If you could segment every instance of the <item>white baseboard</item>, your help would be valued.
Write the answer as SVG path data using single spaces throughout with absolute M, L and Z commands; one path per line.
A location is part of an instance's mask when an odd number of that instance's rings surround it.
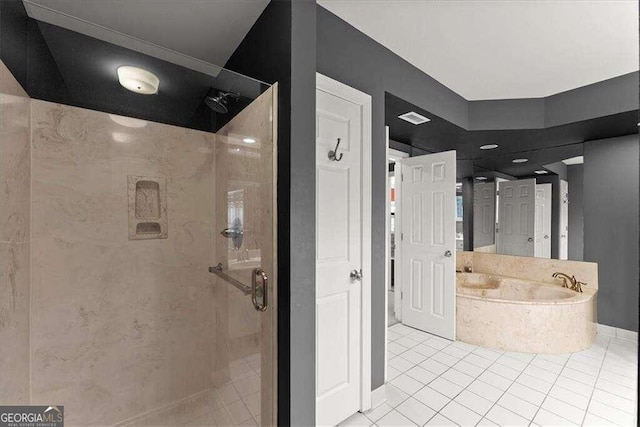
M 383 385 L 372 391 L 371 396 L 372 409 L 377 407 L 386 402 L 387 398 L 386 397 L 386 389 L 384 383 Z
M 597 326 L 597 333 L 603 335 L 620 339 L 636 342 L 638 341 L 638 332 L 623 329 L 605 325 L 599 324 Z

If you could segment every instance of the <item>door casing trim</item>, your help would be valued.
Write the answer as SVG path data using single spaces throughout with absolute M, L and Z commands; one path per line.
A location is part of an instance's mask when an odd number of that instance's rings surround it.
M 386 183 L 385 210 L 385 224 L 384 228 L 385 238 L 385 264 L 384 268 L 385 282 L 385 322 L 384 339 L 385 343 L 384 347 L 385 351 L 384 360 L 384 382 L 387 383 L 388 357 L 388 306 L 389 304 L 388 295 L 390 275 L 390 258 L 391 254 L 390 247 L 391 243 L 390 238 L 390 216 L 391 212 L 390 207 L 390 189 L 388 167 L 388 163 L 391 156 L 399 159 L 395 162 L 399 167 L 401 159 L 410 157 L 408 153 L 390 148 L 390 138 L 389 134 L 390 130 L 386 125 L 386 151 L 384 167 Z M 400 250 L 400 245 L 396 244 L 395 254 L 396 266 L 394 273 L 394 307 L 396 315 L 396 319 L 401 322 L 401 301 L 400 297 L 401 285 L 399 279 L 401 272 L 397 267 L 401 255 Z M 395 174 L 396 183 L 395 188 L 396 194 L 395 217 L 395 229 L 399 230 L 400 194 L 400 182 L 398 178 L 402 174 Z M 398 241 L 396 235 L 396 242 Z
M 319 73 L 316 73 L 316 88 L 362 106 L 362 152 L 361 156 L 362 210 L 361 224 L 362 230 L 362 269 L 363 273 L 361 299 L 361 322 L 360 345 L 361 352 L 360 371 L 360 411 L 363 412 L 371 408 L 371 273 L 371 227 L 372 205 L 371 199 L 372 185 L 372 100 L 370 95 L 353 88 Z

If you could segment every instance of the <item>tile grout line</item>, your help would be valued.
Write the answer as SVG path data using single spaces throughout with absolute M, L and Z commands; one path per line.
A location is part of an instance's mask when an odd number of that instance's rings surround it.
M 570 355 L 562 366 L 562 368 L 556 377 L 556 378 L 549 389 L 542 401 L 538 407 L 529 424 L 530 427 L 534 422 L 534 420 L 542 408 L 542 406 L 549 396 L 550 391 L 551 391 L 556 384 L 562 373 L 566 367 L 567 364 L 571 358 L 572 352 Z M 567 419 L 561 416 L 560 416 L 560 418 Z M 570 420 L 566 420 L 570 422 L 572 421 Z M 556 415 L 558 414 L 553 413 Z
M 604 362 L 609 352 L 609 344 L 611 344 L 611 339 L 616 339 L 616 340 L 620 339 L 614 336 L 610 337 L 605 354 L 602 365 L 597 377 L 596 382 L 600 379 L 600 375 L 603 370 Z M 605 402 L 598 402 L 602 405 L 612 409 L 627 413 L 625 410 L 612 406 Z M 596 414 L 591 414 L 593 415 L 606 420 L 613 423 L 617 422 Z M 622 399 L 631 400 L 604 390 L 598 389 L 606 393 L 612 394 Z M 595 385 L 589 401 L 589 405 L 590 405 L 593 395 L 597 387 Z M 634 420 L 633 426 L 637 424 L 637 419 L 635 413 L 633 414 Z M 634 402 L 637 401 L 637 387 L 635 390 L 635 397 Z M 588 410 L 589 406 L 587 408 L 587 413 L 589 413 Z M 620 387 L 629 388 L 624 386 Z M 637 371 L 637 364 L 636 369 Z M 637 406 L 636 409 L 637 412 Z
M 399 404 L 394 407 L 392 407 L 392 411 L 396 410 L 397 406 L 398 407 L 411 398 L 417 393 L 425 388 L 431 383 L 442 376 L 444 374 L 450 370 L 454 366 L 449 366 L 447 369 L 426 384 L 421 383 L 420 381 L 410 376 L 409 377 L 423 385 L 423 387 L 419 388 L 415 393 L 411 394 L 405 393 L 408 397 L 400 402 Z M 450 346 L 457 341 L 446 340 L 451 342 L 452 343 L 440 349 L 437 349 L 433 347 L 429 346 L 430 348 L 432 348 L 438 351 L 425 359 L 424 361 L 419 363 L 423 363 L 430 359 L 437 354 L 441 352 L 446 348 Z M 422 341 L 416 343 L 413 347 L 409 348 L 401 353 L 394 356 L 394 357 L 401 356 L 402 353 L 412 350 L 418 345 L 423 344 L 428 346 L 425 342 L 430 340 L 433 338 L 432 337 L 428 337 L 428 338 Z M 419 364 L 413 364 L 413 362 L 409 361 L 410 362 L 414 365 L 413 367 L 403 372 L 395 378 L 394 379 L 398 378 L 401 375 L 406 375 L 409 370 L 414 368 L 415 367 L 419 367 Z M 435 411 L 435 414 L 427 420 L 425 424 L 423 424 L 423 427 L 427 423 L 437 415 L 439 414 L 446 418 L 446 419 L 450 419 L 445 416 L 439 413 L 441 412 L 439 411 Z M 399 339 L 406 336 L 412 332 L 408 332 L 407 334 L 401 335 L 403 336 L 397 339 Z M 421 402 L 419 402 L 431 409 L 434 410 L 434 408 L 432 408 L 425 404 Z M 458 394 L 457 393 L 455 397 L 450 399 L 450 401 L 453 401 Z M 433 337 L 437 337 L 436 335 L 430 334 L 425 332 L 425 333 L 433 336 Z M 420 331 L 416 328 L 415 331 L 423 332 L 425 331 Z M 395 386 L 393 387 L 397 388 L 404 393 L 404 391 L 399 389 L 399 388 Z M 444 353 L 452 357 L 456 357 L 455 356 Z M 459 359 L 458 362 L 454 363 L 454 365 L 460 361 L 463 359 Z M 436 360 L 436 362 L 443 364 L 443 363 Z M 400 414 L 406 417 L 405 415 L 400 412 Z M 433 373 L 431 374 L 435 374 L 432 372 L 427 370 L 427 371 Z M 443 393 L 437 392 L 441 395 Z M 448 396 L 442 395 L 444 396 L 448 398 Z M 374 421 L 375 424 L 378 421 Z M 470 351 L 467 355 L 471 353 Z M 447 405 L 450 403 L 448 401 Z M 387 415 L 384 415 L 382 418 Z M 464 391 L 464 389 L 460 392 Z M 476 348 L 478 348 L 477 345 Z M 403 344 L 398 344 L 401 345 Z M 469 409 L 471 408 L 466 408 Z
M 416 393 L 426 387 L 434 381 L 439 378 L 454 367 L 457 364 L 470 354 L 473 353 L 478 357 L 480 357 L 490 362 L 491 362 L 487 367 L 483 369 L 483 371 L 479 374 L 474 379 L 470 384 L 465 387 L 463 387 L 461 391 L 458 393 L 452 398 L 450 398 L 450 401 L 440 410 L 436 411 L 436 415 L 435 413 L 433 417 L 429 418 L 432 419 L 434 416 L 439 414 L 444 417 L 448 419 L 444 414 L 441 414 L 441 410 L 458 397 L 463 391 L 467 390 L 470 385 L 477 380 L 488 385 L 492 386 L 491 384 L 487 383 L 479 378 L 482 374 L 488 371 L 493 365 L 497 364 L 499 359 L 503 356 L 510 357 L 504 354 L 506 353 L 504 352 L 499 353 L 499 357 L 492 361 L 476 353 L 474 353 L 475 350 L 479 348 L 483 348 L 489 350 L 489 351 L 493 351 L 493 350 L 483 347 L 479 346 L 475 346 L 474 350 L 470 351 L 462 358 L 461 358 L 447 369 L 431 381 L 426 385 L 418 390 Z M 469 408 L 463 404 L 456 401 L 456 403 L 457 403 L 476 414 L 481 416 L 482 417 L 480 421 L 485 418 L 486 418 L 486 414 L 484 415 L 480 414 L 474 410 L 470 408 Z M 442 348 L 443 349 L 438 350 L 438 352 L 431 356 L 426 359 L 425 361 L 430 359 L 438 353 L 443 351 L 446 347 L 453 345 L 456 341 L 452 341 L 452 343 L 447 346 Z M 516 378 L 517 379 L 535 358 L 535 355 L 527 364 Z M 501 396 L 494 402 L 487 412 L 488 413 L 502 396 L 506 393 L 506 389 Z M 504 377 L 500 374 L 494 373 L 494 374 L 506 379 L 509 380 L 508 378 Z M 476 396 L 477 394 L 469 390 L 468 391 Z M 432 388 L 432 390 L 434 390 L 440 394 L 443 394 L 438 391 Z M 444 353 L 452 357 L 456 357 L 448 354 L 448 353 Z M 513 384 L 515 380 L 511 380 Z M 473 365 L 473 363 L 469 362 L 466 363 L 469 363 Z M 475 366 L 479 368 L 481 368 L 476 365 L 473 366 Z M 466 375 L 470 376 L 471 375 L 465 374 Z M 445 395 L 445 397 L 447 397 L 448 398 L 449 397 Z M 402 373 L 406 373 L 406 371 Z M 401 355 L 400 353 L 398 356 Z M 456 385 L 458 384 L 453 383 Z M 412 397 L 413 395 L 409 396 Z M 406 350 L 407 351 L 411 349 Z M 425 340 L 426 341 L 429 339 Z
M 596 381 L 589 397 L 588 403 L 587 404 L 587 408 L 585 409 L 585 413 L 582 419 L 582 421 L 580 425 L 584 425 L 584 423 L 588 414 L 589 414 L 589 410 L 592 399 L 595 392 L 598 381 L 600 379 L 600 375 L 608 353 L 609 351 L 609 347 L 611 342 L 611 338 L 609 338 L 607 342 L 607 347 L 606 345 L 605 353 L 599 368 L 598 373 L 596 377 Z
M 487 412 L 487 414 L 497 405 L 503 407 L 500 405 L 498 405 L 498 401 L 505 395 L 510 388 L 531 364 L 537 355 L 536 353 L 527 364 L 520 372 L 517 377 L 513 380 L 512 381 L 511 385 L 505 390 L 503 392 L 500 396 L 492 405 Z M 510 409 L 504 408 L 511 412 L 516 413 L 515 412 L 508 410 Z M 487 419 L 493 422 L 496 422 L 488 418 Z M 529 422 L 529 426 L 531 424 L 532 420 Z M 516 414 L 516 415 L 521 416 L 520 414 Z M 533 353 L 527 353 L 530 354 L 535 354 Z
M 491 362 L 485 369 L 481 368 L 476 365 L 474 365 L 475 366 L 481 369 L 483 369 L 483 371 L 475 377 L 472 383 L 476 380 L 491 386 L 491 385 L 480 379 L 479 378 L 482 374 L 489 370 L 489 368 L 498 363 L 498 360 L 503 356 L 509 357 L 510 356 L 504 354 L 506 353 L 504 352 L 499 353 L 499 357 L 492 361 L 476 353 L 474 353 L 475 350 L 479 348 L 483 348 L 493 352 L 498 353 L 492 350 L 485 347 L 477 346 L 475 346 L 474 350 L 467 352 L 467 354 L 452 365 L 450 366 L 444 371 L 426 385 L 425 385 L 417 391 L 412 395 L 408 397 L 413 397 L 417 392 L 423 389 L 440 377 L 450 370 L 453 369 L 456 364 L 457 364 L 470 354 L 472 354 L 472 353 L 478 357 L 480 357 L 490 362 Z M 467 390 L 471 383 L 465 387 L 463 387 L 461 391 L 458 393 L 452 398 L 450 398 L 450 400 L 445 406 L 445 407 L 450 403 L 456 399 L 463 391 Z M 459 404 L 465 408 L 482 417 L 480 421 L 484 418 L 486 418 L 485 415 L 480 414 L 474 410 L 468 407 L 461 403 L 456 401 L 457 404 Z M 431 356 L 426 359 L 425 360 L 425 361 L 430 359 L 438 353 L 442 352 L 444 349 L 454 344 L 457 341 L 452 341 L 452 343 L 445 347 L 439 350 Z M 527 364 L 516 378 L 517 379 L 522 372 L 526 369 L 533 360 L 536 357 L 534 356 Z M 448 419 L 444 414 L 441 414 L 441 410 L 437 410 L 435 415 L 429 419 L 431 419 L 437 415 L 439 414 L 444 417 Z M 504 377 L 500 374 L 494 373 L 494 374 L 499 376 L 508 380 L 511 380 L 508 378 Z M 497 402 L 496 400 L 491 407 L 487 412 L 487 413 L 494 407 Z M 498 399 L 498 400 L 506 393 L 506 389 L 502 394 Z M 471 394 L 478 395 L 472 391 L 468 390 Z M 430 338 L 426 340 L 417 344 L 421 344 L 430 339 Z M 443 394 L 438 391 L 432 388 L 432 390 L 434 390 L 440 394 Z M 444 353 L 452 357 L 456 357 L 455 356 L 447 354 L 449 353 Z M 463 371 L 463 374 L 470 376 L 472 375 L 465 374 Z M 512 381 L 512 383 L 515 382 L 515 379 L 510 381 Z M 469 363 L 473 365 L 473 364 L 474 363 L 468 362 L 466 363 Z M 408 371 L 406 371 L 401 374 L 404 374 Z M 399 354 L 395 356 L 399 356 L 402 354 Z M 408 351 L 412 349 L 410 349 L 405 350 Z M 445 395 L 445 397 L 447 397 L 448 398 L 449 397 Z M 456 385 L 458 384 L 453 383 Z M 443 362 L 438 362 L 441 363 Z M 417 366 L 419 365 L 414 365 Z M 462 371 L 457 371 L 460 372 Z M 429 405 L 424 405 L 427 406 Z
M 532 364 L 536 357 L 541 354 L 535 353 L 524 353 L 527 354 L 532 354 L 534 357 L 526 364 L 524 368 L 521 369 L 517 377 L 513 381 L 509 378 L 505 377 L 498 373 L 488 370 L 493 366 L 497 364 L 508 367 L 508 368 L 516 370 L 516 369 L 511 367 L 507 365 L 503 365 L 497 362 L 504 356 L 516 360 L 520 359 L 511 358 L 507 353 L 501 352 L 498 358 L 493 361 L 490 365 L 483 369 L 481 373 L 474 377 L 461 371 L 455 370 L 457 371 L 474 378 L 474 381 L 472 383 L 477 380 L 485 384 L 492 385 L 478 378 L 487 371 L 506 379 L 511 381 L 511 385 L 505 390 L 503 392 L 497 400 L 493 403 L 491 407 L 487 412 L 487 413 L 497 405 L 502 407 L 502 405 L 499 405 L 498 402 L 505 394 L 507 394 L 510 388 L 524 372 L 529 366 L 534 366 L 537 368 L 542 369 L 551 373 L 555 373 L 552 371 L 550 371 L 544 367 L 537 366 Z M 467 352 L 465 356 L 459 358 L 444 351 L 448 347 L 454 345 L 456 341 L 449 341 L 451 343 L 441 349 L 435 349 L 438 351 L 431 356 L 430 356 L 422 362 L 419 362 L 423 363 L 428 360 L 433 358 L 437 353 L 443 353 L 449 356 L 457 359 L 457 361 L 453 363 L 453 365 L 447 367 L 447 369 L 440 374 L 435 378 L 412 394 L 405 393 L 408 397 L 402 400 L 399 404 L 391 408 L 394 410 L 410 398 L 414 397 L 416 393 L 423 389 L 437 379 L 442 376 L 447 372 L 454 368 L 458 365 L 460 361 L 464 360 L 468 355 L 473 353 L 475 356 L 480 357 L 490 362 L 490 360 L 474 352 L 480 348 L 486 349 L 490 351 L 494 350 L 480 346 L 473 346 L 476 347 L 472 350 Z M 534 405 L 538 407 L 534 415 L 532 420 L 530 420 L 529 425 L 533 424 L 535 418 L 539 412 L 542 408 L 542 404 L 548 399 L 550 395 L 549 393 L 553 388 L 556 384 L 563 371 L 567 368 L 568 363 L 571 359 L 571 356 L 579 352 L 569 353 L 569 357 L 561 364 L 558 364 L 552 361 L 548 361 L 549 363 L 553 363 L 557 365 L 563 367 L 557 375 L 549 390 L 549 392 L 545 393 L 545 397 L 540 405 Z M 600 367 L 598 373 L 596 377 L 596 382 L 600 377 L 604 363 L 604 362 L 609 354 L 609 345 L 611 342 L 611 337 L 607 336 L 608 340 L 606 350 L 605 348 L 605 353 L 600 363 Z M 406 349 L 398 354 L 394 354 L 394 357 L 399 356 L 408 351 L 415 351 L 414 348 L 418 345 L 423 344 L 431 338 L 428 338 L 420 342 L 413 340 L 416 343 L 411 347 Z M 472 391 L 468 390 L 468 387 L 472 384 L 470 384 L 465 387 L 458 393 L 452 398 L 445 396 L 445 397 L 449 398 L 449 402 L 444 406 L 446 407 L 450 402 L 454 400 L 465 390 L 473 394 L 478 395 Z M 412 367 L 400 373 L 398 376 L 406 374 L 412 379 L 419 382 L 421 382 L 407 374 L 407 372 L 415 367 L 421 364 L 416 364 L 412 362 L 407 359 L 405 359 L 413 365 Z M 465 408 L 478 415 L 482 416 L 482 418 L 486 419 L 486 413 L 484 417 L 476 411 L 468 407 L 461 403 L 456 401 L 459 404 Z M 448 419 L 445 415 L 441 413 L 441 409 L 433 415 L 440 415 Z M 585 409 L 585 414 L 583 417 L 583 424 L 586 417 L 588 410 L 589 405 L 587 405 L 587 409 Z M 406 336 L 412 332 L 408 332 L 403 335 L 397 334 L 400 335 L 396 340 Z M 574 405 L 569 402 L 565 402 L 559 399 L 559 400 L 565 404 L 575 407 Z M 591 391 L 591 395 L 593 395 L 595 388 L 595 384 Z M 429 387 L 433 390 L 441 394 L 439 391 Z M 472 365 L 474 363 L 466 362 Z M 479 366 L 475 365 L 473 366 L 480 368 Z M 577 410 L 581 408 L 576 407 Z M 458 384 L 452 383 L 457 386 Z M 561 418 L 565 419 L 562 415 Z M 399 389 L 401 391 L 404 393 L 404 391 Z M 591 396 L 589 402 L 589 404 L 591 400 Z M 429 371 L 430 372 L 433 374 L 433 372 Z M 520 416 L 520 414 L 516 414 Z M 402 413 L 399 414 L 403 415 Z M 432 419 L 433 417 L 429 418 Z

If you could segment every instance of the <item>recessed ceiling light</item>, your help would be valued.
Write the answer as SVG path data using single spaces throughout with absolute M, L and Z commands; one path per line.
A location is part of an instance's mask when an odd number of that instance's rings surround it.
M 528 159 L 524 158 L 520 158 L 512 160 L 512 163 L 523 163 L 528 162 Z
M 534 173 L 537 174 L 541 175 L 544 174 L 548 174 L 548 171 L 544 170 L 535 170 Z
M 487 177 L 483 176 L 479 176 L 475 178 L 478 180 L 487 180 Z
M 256 142 L 256 140 L 252 138 L 244 138 L 243 141 L 244 142 L 248 144 L 252 144 Z
M 425 123 L 430 121 L 430 119 L 417 113 L 413 111 L 397 116 L 399 118 L 412 124 L 417 125 Z
M 158 92 L 159 82 L 160 82 L 158 77 L 152 73 L 144 69 L 130 66 L 122 66 L 117 69 L 118 79 L 121 85 L 127 89 L 136 93 L 148 95 L 156 94 Z
M 486 144 L 488 145 L 483 145 L 479 147 L 482 150 L 489 150 L 493 149 L 498 148 L 498 145 L 496 144 Z

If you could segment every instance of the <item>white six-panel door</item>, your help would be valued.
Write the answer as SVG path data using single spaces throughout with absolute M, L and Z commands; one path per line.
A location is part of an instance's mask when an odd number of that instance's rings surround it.
M 316 413 L 317 426 L 334 426 L 363 407 L 361 391 L 363 376 L 362 356 L 363 350 L 362 330 L 363 326 L 362 315 L 370 311 L 362 303 L 363 281 L 351 274 L 354 270 L 358 273 L 366 266 L 364 238 L 370 230 L 370 222 L 364 220 L 370 213 L 364 195 L 366 191 L 363 170 L 365 132 L 363 128 L 364 106 L 326 90 L 326 86 L 339 84 L 319 76 L 316 94 L 316 298 Z M 328 153 L 336 148 L 340 140 L 335 161 L 329 158 Z M 371 274 L 365 269 L 362 274 Z
M 456 151 L 440 153 L 403 159 L 401 166 L 402 203 L 401 212 L 402 216 L 400 242 L 402 246 L 402 258 L 400 268 L 402 268 L 402 322 L 409 326 L 450 339 L 455 339 L 455 230 L 456 208 Z
M 552 206 L 552 184 L 547 183 L 543 184 L 536 184 L 535 209 L 535 218 L 534 257 L 551 258 L 551 228 Z
M 534 243 L 535 191 L 536 179 L 525 179 L 522 180 L 499 182 L 499 220 L 497 238 L 497 253 L 502 254 L 524 256 L 534 256 Z
M 480 183 L 474 185 L 474 206 L 473 210 L 474 218 L 473 222 L 474 226 L 474 248 L 478 248 L 495 244 L 496 198 L 495 183 L 491 182 L 489 183 Z

